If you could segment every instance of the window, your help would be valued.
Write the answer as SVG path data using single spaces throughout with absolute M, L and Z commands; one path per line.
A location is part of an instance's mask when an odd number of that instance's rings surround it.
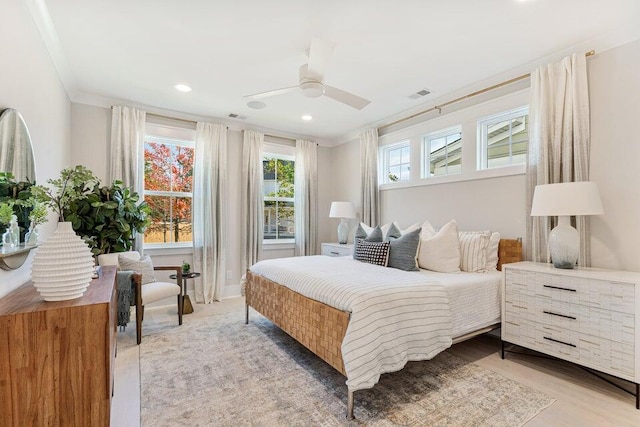
M 407 181 L 410 179 L 410 141 L 405 141 L 403 142 L 386 146 L 381 148 L 382 160 L 382 169 L 380 183 L 389 183 Z
M 479 142 L 479 169 L 487 169 L 510 165 L 525 164 L 526 162 L 528 139 L 528 128 L 529 122 L 528 111 L 528 107 L 523 107 L 481 120 L 478 124 Z
M 150 216 L 151 222 L 144 235 L 144 245 L 158 244 L 162 245 L 187 243 L 192 241 L 192 219 L 191 215 L 194 153 L 194 141 L 189 141 L 146 135 L 144 146 L 144 198 L 151 210 Z
M 295 237 L 294 181 L 295 160 L 293 156 L 281 154 L 265 154 L 263 161 L 263 186 L 264 208 L 264 241 L 292 241 Z
M 423 178 L 456 174 L 462 173 L 462 135 L 461 126 L 436 132 L 423 137 Z

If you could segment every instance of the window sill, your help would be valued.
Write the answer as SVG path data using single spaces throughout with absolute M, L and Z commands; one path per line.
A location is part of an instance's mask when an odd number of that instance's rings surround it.
M 522 164 L 521 165 L 507 166 L 489 169 L 477 170 L 470 173 L 466 173 L 437 177 L 423 178 L 416 180 L 404 182 L 380 184 L 379 189 L 381 191 L 422 186 L 469 181 L 526 174 L 526 165 Z
M 191 243 L 187 244 L 173 245 L 162 245 L 144 246 L 144 253 L 151 256 L 174 255 L 189 255 L 193 253 L 193 248 Z
M 288 239 L 286 240 L 277 241 L 267 240 L 263 241 L 263 245 L 262 246 L 263 250 L 267 251 L 274 250 L 280 250 L 295 249 L 295 239 Z

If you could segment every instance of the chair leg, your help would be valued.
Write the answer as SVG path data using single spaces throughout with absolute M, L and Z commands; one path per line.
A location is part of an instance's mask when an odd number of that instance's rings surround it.
M 184 297 L 182 294 L 182 293 L 177 296 L 178 302 L 178 309 L 179 325 L 182 325 L 182 321 L 184 306 Z
M 141 307 L 136 307 L 136 326 L 137 344 L 139 345 L 141 342 L 142 327 L 141 326 L 143 320 L 143 316 L 144 306 L 139 306 Z

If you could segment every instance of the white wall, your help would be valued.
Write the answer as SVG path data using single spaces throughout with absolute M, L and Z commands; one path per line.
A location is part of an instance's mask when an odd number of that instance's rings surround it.
M 589 83 L 590 93 L 592 142 L 590 179 L 598 183 L 604 208 L 604 215 L 591 217 L 592 241 L 592 264 L 597 267 L 640 271 L 640 258 L 638 249 L 640 242 L 640 141 L 635 127 L 640 117 L 640 40 L 595 55 L 588 60 Z
M 591 152 L 591 179 L 599 184 L 605 211 L 605 215 L 592 217 L 592 263 L 594 267 L 640 271 L 640 257 L 637 250 L 640 239 L 640 141 L 634 128 L 640 114 L 640 39 L 631 43 L 600 52 L 588 59 L 592 141 Z M 381 209 L 382 223 L 397 219 L 403 227 L 427 217 L 437 228 L 452 218 L 456 218 L 460 229 L 490 229 L 498 231 L 505 237 L 524 237 L 526 216 L 525 207 L 525 175 L 514 175 L 502 177 L 424 186 L 412 186 L 381 191 Z M 331 157 L 334 167 L 335 199 L 351 200 L 360 205 L 360 174 L 358 141 L 352 141 L 332 149 Z M 448 123 L 453 124 L 454 115 L 464 116 L 474 109 L 485 109 L 487 114 L 503 101 L 499 99 L 444 116 L 382 137 L 381 145 L 442 127 Z M 517 107 L 522 99 L 515 93 L 517 100 L 512 106 Z M 331 228 L 332 241 L 336 239 L 337 232 Z M 412 142 L 412 150 L 419 146 Z
M 15 108 L 21 113 L 29 129 L 34 149 L 36 168 L 36 178 L 39 183 L 58 176 L 60 170 L 68 165 L 69 153 L 70 103 L 25 2 L 18 0 L 7 0 L 2 2 L 2 25 L 0 25 L 0 53 L 0 109 Z M 30 259 L 20 269 L 9 272 L 0 269 L 0 298 L 30 279 Z M 51 221 L 42 226 L 41 236 L 45 237 L 55 229 L 55 222 Z
M 111 119 L 111 112 L 109 108 L 93 106 L 77 103 L 71 103 L 71 164 L 84 164 L 91 169 L 105 182 L 108 174 Z M 240 189 L 243 134 L 241 130 L 228 129 L 228 143 L 227 164 L 229 188 L 226 206 L 227 210 L 227 235 L 226 260 L 227 264 L 226 281 L 223 295 L 226 297 L 240 295 L 240 282 L 242 274 L 240 260 L 240 204 L 241 196 Z M 329 192 L 332 188 L 331 181 L 326 179 L 331 173 L 331 149 L 319 147 L 318 152 L 319 184 L 319 241 L 326 241 L 329 237 L 328 213 L 331 199 Z M 156 265 L 180 265 L 183 260 L 192 263 L 192 253 L 190 249 L 163 249 L 159 250 L 147 250 Z M 264 251 L 264 259 L 294 256 L 293 245 L 276 245 Z M 187 283 L 189 288 L 193 292 L 193 279 Z M 318 254 L 321 247 L 318 243 Z

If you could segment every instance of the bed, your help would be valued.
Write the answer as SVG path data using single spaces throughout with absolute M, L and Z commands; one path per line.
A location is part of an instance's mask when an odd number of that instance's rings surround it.
M 333 297 L 316 296 L 315 290 L 320 287 L 323 280 L 307 278 L 304 271 L 312 263 L 321 264 L 319 268 L 347 268 L 354 260 L 331 261 L 326 257 L 300 257 L 308 259 L 296 261 L 300 264 L 296 273 L 295 266 L 285 275 L 275 259 L 270 263 L 253 266 L 247 273 L 245 289 L 246 301 L 245 323 L 249 322 L 249 306 L 259 312 L 346 377 L 348 390 L 347 417 L 353 419 L 354 391 L 372 387 L 377 381 L 381 373 L 397 371 L 409 360 L 428 360 L 451 345 L 499 327 L 500 319 L 499 292 L 502 276 L 500 272 L 451 274 L 422 271 L 395 275 L 385 270 L 398 270 L 380 267 L 372 272 L 371 281 L 406 280 L 406 284 L 396 283 L 405 291 L 416 289 L 424 295 L 423 301 L 419 298 L 412 298 L 413 302 L 427 304 L 441 300 L 446 301 L 447 315 L 442 304 L 433 303 L 433 309 L 428 309 L 434 318 L 431 325 L 413 331 L 413 335 L 425 333 L 429 334 L 431 340 L 418 351 L 408 356 L 403 352 L 403 360 L 398 359 L 397 354 L 383 352 L 392 350 L 382 348 L 377 356 L 392 361 L 365 378 L 361 370 L 372 364 L 380 364 L 375 360 L 362 360 L 370 354 L 365 351 L 354 359 L 352 342 L 363 337 L 354 337 L 354 333 L 367 317 L 366 327 L 376 324 L 375 316 L 382 317 L 378 312 L 358 308 L 355 313 L 344 308 L 348 305 L 338 288 Z M 520 240 L 502 239 L 499 244 L 498 271 L 504 263 L 520 261 L 523 255 Z M 353 274 L 364 276 L 367 271 L 363 268 Z M 407 314 L 392 312 L 402 319 L 406 320 Z M 363 300 L 356 295 L 352 298 L 359 304 Z M 333 275 L 335 280 L 343 277 L 341 273 Z M 382 290 L 379 298 L 387 298 Z M 449 328 L 445 334 L 438 331 Z M 406 342 L 392 344 L 403 346 Z M 348 276 L 341 281 L 349 281 Z M 288 264 L 293 265 L 293 258 Z

